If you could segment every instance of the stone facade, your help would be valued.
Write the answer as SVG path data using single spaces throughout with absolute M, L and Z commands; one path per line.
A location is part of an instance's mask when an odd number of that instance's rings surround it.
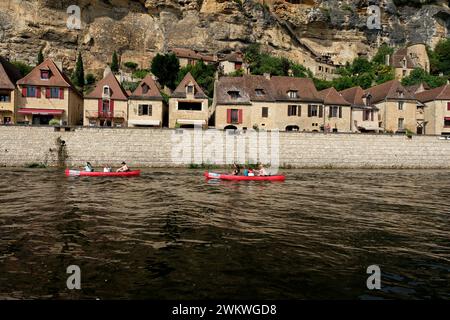
M 44 163 L 50 166 L 79 167 L 87 161 L 98 167 L 108 164 L 116 166 L 125 160 L 132 167 L 172 167 L 185 166 L 197 162 L 208 162 L 207 151 L 214 145 L 214 140 L 204 138 L 202 143 L 193 143 L 195 134 L 194 130 L 93 128 L 79 128 L 69 132 L 57 131 L 53 128 L 44 127 L 0 126 L 0 166 L 23 166 L 33 163 Z M 438 136 L 414 136 L 410 139 L 404 135 L 333 134 L 291 132 L 266 132 L 269 138 L 279 142 L 278 149 L 271 142 L 267 150 L 271 153 L 275 149 L 281 167 L 304 168 L 442 168 L 450 169 L 450 141 Z M 233 134 L 216 130 L 200 131 L 203 136 L 212 135 L 235 148 L 221 148 L 226 163 L 253 158 L 262 152 L 260 146 L 251 142 L 251 135 Z M 61 141 L 65 141 L 65 147 L 61 147 Z M 180 162 L 182 152 L 184 161 Z

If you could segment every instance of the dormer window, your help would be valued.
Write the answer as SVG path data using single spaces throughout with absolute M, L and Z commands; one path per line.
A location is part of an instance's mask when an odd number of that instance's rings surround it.
M 239 98 L 240 96 L 240 95 L 239 91 L 228 91 L 228 93 L 231 98 L 231 99 L 235 100 Z
M 194 94 L 194 85 L 191 84 L 186 87 L 187 93 L 188 94 Z
M 290 90 L 289 92 L 288 90 L 288 96 L 290 99 L 294 99 L 298 98 L 298 92 L 294 90 Z
M 143 84 L 142 89 L 143 94 L 147 94 L 150 88 L 149 87 L 147 84 Z
M 111 93 L 110 95 L 111 91 L 110 93 L 110 87 L 106 85 L 106 86 L 103 87 L 103 96 L 106 97 L 110 97 Z
M 407 61 L 405 57 L 403 60 L 403 68 L 407 68 Z
M 48 70 L 41 70 L 40 73 L 41 80 L 48 80 L 50 77 L 50 71 Z
M 260 97 L 265 95 L 264 90 L 262 89 L 257 89 L 255 90 L 256 96 Z
M 363 96 L 363 101 L 366 106 L 370 106 L 371 104 L 371 98 L 372 98 L 371 94 L 366 94 L 368 95 Z

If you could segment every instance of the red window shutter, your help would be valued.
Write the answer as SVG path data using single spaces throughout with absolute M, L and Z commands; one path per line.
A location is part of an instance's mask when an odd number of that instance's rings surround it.
M 114 114 L 114 100 L 110 100 L 110 110 L 109 110 L 111 114 Z
M 23 97 L 27 97 L 27 89 L 28 88 L 24 87 L 22 89 L 22 95 Z
M 239 109 L 238 114 L 238 123 L 241 124 L 243 123 L 243 110 L 241 109 Z
M 448 102 L 447 105 L 447 110 L 450 111 L 450 102 Z
M 227 109 L 227 123 L 231 124 L 230 123 L 232 122 L 231 115 L 231 109 Z
M 46 97 L 47 99 L 51 98 L 51 89 L 52 88 L 49 87 L 45 88 L 46 92 Z
M 64 98 L 64 88 L 60 88 L 59 91 L 59 96 L 62 101 Z
M 102 111 L 103 107 L 103 103 L 102 99 L 99 99 L 98 102 L 98 110 L 99 114 L 101 114 L 103 110 Z
M 41 89 L 42 88 L 38 87 L 36 89 L 36 98 L 41 98 Z

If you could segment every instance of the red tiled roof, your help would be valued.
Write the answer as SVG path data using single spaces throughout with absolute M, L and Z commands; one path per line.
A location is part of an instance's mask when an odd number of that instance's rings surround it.
M 51 59 L 47 59 L 39 65 L 34 68 L 30 73 L 18 81 L 17 82 L 18 85 L 48 86 L 63 87 L 70 87 L 75 88 L 75 87 L 65 74 L 61 71 Z M 49 79 L 45 80 L 41 79 L 41 70 L 50 70 L 51 75 Z
M 5 89 L 14 90 L 16 86 L 15 85 L 16 83 L 21 77 L 20 71 L 13 65 L 5 59 L 4 58 L 0 56 L 0 89 Z
M 128 95 L 112 72 L 110 72 L 107 76 L 98 82 L 95 87 L 94 90 L 85 97 L 87 99 L 101 99 L 103 95 L 103 86 L 109 86 L 111 93 L 111 99 L 116 100 L 128 100 Z
M 143 99 L 144 98 L 155 99 L 162 100 L 162 96 L 160 92 L 160 88 L 156 81 L 153 79 L 152 75 L 149 74 L 140 82 L 138 86 L 135 90 L 131 95 L 131 98 Z M 143 90 L 144 85 L 148 85 L 149 89 L 147 93 L 144 93 Z
M 190 82 L 191 83 L 193 84 L 195 88 L 194 91 L 195 95 L 194 93 L 195 98 L 202 99 L 206 99 L 208 98 L 201 88 L 198 84 L 193 77 L 189 71 L 177 87 L 173 92 L 171 96 L 171 97 L 176 98 L 186 98 L 186 88 Z
M 174 53 L 178 58 L 187 58 L 197 60 L 201 60 L 210 62 L 214 62 L 216 60 L 214 56 L 208 55 L 204 55 L 195 50 L 183 48 L 174 48 L 170 50 L 170 51 Z
M 435 100 L 450 100 L 450 85 L 448 84 L 447 84 L 440 87 L 433 89 L 424 91 L 416 94 L 417 99 L 423 103 L 424 103 Z
M 364 106 L 363 95 L 364 97 L 364 91 L 360 86 L 356 86 L 345 90 L 340 91 L 340 93 L 344 99 L 350 103 L 354 106 Z
M 370 93 L 372 97 L 371 102 L 375 104 L 381 101 L 386 100 L 416 100 L 415 96 L 408 91 L 398 80 L 392 80 L 387 82 L 370 88 L 365 91 L 365 93 Z M 403 94 L 403 96 L 400 95 Z
M 319 94 L 324 101 L 325 106 L 326 105 L 334 105 L 349 106 L 352 104 L 351 103 L 344 99 L 344 97 L 333 87 L 330 88 L 326 89 L 319 92 Z

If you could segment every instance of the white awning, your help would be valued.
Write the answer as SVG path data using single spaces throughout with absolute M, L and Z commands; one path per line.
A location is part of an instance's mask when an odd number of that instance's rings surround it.
M 197 125 L 204 125 L 206 124 L 206 120 L 199 120 L 183 119 L 178 119 L 177 122 L 178 124 L 182 124 Z
M 132 125 L 141 126 L 159 126 L 161 122 L 160 120 L 129 120 L 128 123 Z

